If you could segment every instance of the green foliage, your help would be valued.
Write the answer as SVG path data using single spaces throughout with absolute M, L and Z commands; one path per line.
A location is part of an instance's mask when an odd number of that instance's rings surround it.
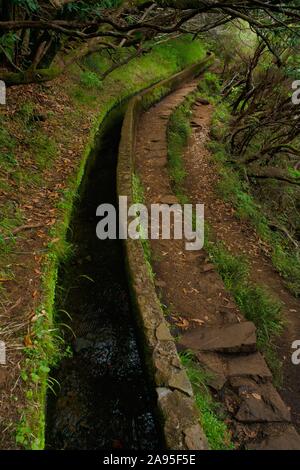
M 300 297 L 300 260 L 299 251 L 295 249 L 295 253 L 287 251 L 279 241 L 273 245 L 272 260 L 274 265 L 285 280 L 287 285 L 290 290 L 296 297 Z
M 36 318 L 33 324 L 33 330 L 31 336 L 33 338 L 32 343 L 25 348 L 26 359 L 23 363 L 21 375 L 26 391 L 27 406 L 23 411 L 22 416 L 16 431 L 16 443 L 27 449 L 37 450 L 43 448 L 44 444 L 44 436 L 45 418 L 43 406 L 46 407 L 46 399 L 47 387 L 51 387 L 52 380 L 49 376 L 50 368 L 55 366 L 63 357 L 69 357 L 71 353 L 69 348 L 65 348 L 63 339 L 59 334 L 59 330 L 52 327 L 52 320 L 48 315 L 44 307 L 42 305 L 35 313 Z
M 33 123 L 32 122 L 34 114 L 35 108 L 33 103 L 29 101 L 27 101 L 21 105 L 19 110 L 18 113 L 20 117 L 23 121 L 26 127 Z
M 21 225 L 23 219 L 20 211 L 15 205 L 13 201 L 8 201 L 1 206 L 0 223 L 0 259 L 7 254 L 11 252 L 13 248 L 15 243 L 15 239 L 13 235 L 13 230 L 19 225 Z
M 94 17 L 100 14 L 102 9 L 109 8 L 115 8 L 122 4 L 123 0 L 103 0 L 90 2 L 85 0 L 81 0 L 80 2 L 70 2 L 66 4 L 64 8 L 66 12 L 74 14 L 80 19 L 84 19 L 88 16 L 93 16 Z
M 283 328 L 283 323 L 281 313 L 281 304 L 271 296 L 265 288 L 248 283 L 243 285 L 243 288 L 238 288 L 234 290 L 235 298 L 237 303 L 247 319 L 253 321 L 257 327 L 258 333 L 258 347 L 265 348 L 274 337 L 279 336 Z
M 152 256 L 150 243 L 148 238 L 146 238 L 147 235 L 142 232 L 142 228 L 140 225 L 141 235 L 141 243 L 143 248 L 144 256 L 150 278 L 154 280 L 155 275 L 152 268 Z M 141 181 L 139 177 L 136 173 L 133 173 L 132 178 L 132 190 L 133 202 L 137 204 L 144 204 L 145 201 L 144 196 L 144 189 Z
M 253 321 L 257 329 L 258 348 L 262 351 L 273 373 L 276 382 L 280 383 L 280 363 L 277 356 L 273 340 L 281 334 L 284 325 L 281 312 L 281 304 L 271 296 L 265 287 L 256 285 L 251 282 L 249 276 L 249 266 L 245 257 L 231 254 L 222 243 L 211 241 L 206 241 L 206 248 L 209 253 L 212 260 L 216 265 L 226 287 L 233 295 L 235 300 L 241 311 L 249 321 Z
M 298 179 L 299 181 L 300 177 L 300 171 L 296 169 L 290 167 L 289 169 L 288 167 L 288 174 L 289 174 L 291 178 Z
M 224 417 L 221 412 L 218 403 L 214 401 L 209 391 L 208 384 L 210 377 L 193 359 L 193 354 L 189 352 L 180 354 L 180 359 L 186 370 L 193 387 L 195 395 L 195 400 L 198 410 L 199 408 L 201 425 L 208 440 L 209 445 L 212 450 L 229 450 L 234 448 L 234 447 L 230 440 L 230 435 L 226 425 L 224 422 Z
M 230 112 L 228 104 L 225 102 L 220 102 L 217 96 L 213 101 L 216 106 L 213 115 L 211 126 L 211 136 L 216 139 L 216 143 L 218 142 L 222 142 L 226 135 L 228 135 L 230 122 Z M 218 149 L 222 152 L 222 147 Z M 207 97 L 211 100 L 210 96 Z
M 102 83 L 98 76 L 95 72 L 86 70 L 88 71 L 83 71 L 80 75 L 80 84 L 89 89 L 97 88 L 101 88 L 102 87 Z
M 204 57 L 206 51 L 204 43 L 198 40 L 194 41 L 192 35 L 186 35 L 179 39 L 171 40 L 162 44 L 158 45 L 153 48 L 153 51 L 162 65 L 171 62 L 176 69 L 182 69 Z
M 227 289 L 231 291 L 235 290 L 240 283 L 244 284 L 248 276 L 249 268 L 247 260 L 245 256 L 235 256 L 225 249 L 224 245 L 220 243 L 211 243 L 207 246 L 209 247 L 209 252 L 214 262 L 217 266 L 220 274 L 223 279 Z
M 32 12 L 36 12 L 39 8 L 39 6 L 37 0 L 12 0 L 12 3 L 25 9 L 28 13 Z
M 53 138 L 49 137 L 41 131 L 36 131 L 30 139 L 30 145 L 36 162 L 38 166 L 41 170 L 51 167 L 55 158 L 57 154 L 58 148 L 57 150 L 57 145 Z
M 9 32 L 9 33 L 1 35 L 0 38 L 0 52 L 2 48 L 4 50 L 5 50 L 6 55 L 8 56 L 11 61 L 13 61 L 13 57 L 14 49 L 16 44 L 19 39 L 19 37 L 16 33 L 12 32 Z
M 199 91 L 205 93 L 205 95 L 209 96 L 211 97 L 215 95 L 219 95 L 221 90 L 220 77 L 215 74 L 211 72 L 207 72 L 206 71 L 198 86 Z

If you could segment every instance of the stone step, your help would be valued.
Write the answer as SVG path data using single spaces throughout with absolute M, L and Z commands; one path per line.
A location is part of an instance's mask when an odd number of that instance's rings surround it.
M 300 437 L 299 435 L 293 426 L 288 426 L 290 427 L 285 428 L 280 431 L 275 431 L 269 434 L 267 438 L 259 442 L 255 442 L 248 446 L 249 449 L 262 450 L 300 450 Z
M 238 421 L 245 422 L 291 422 L 291 416 L 290 412 L 277 391 L 271 383 L 257 383 L 253 380 L 239 377 L 230 379 L 230 384 L 236 391 L 241 401 L 241 403 L 235 417 Z
M 181 346 L 194 351 L 205 351 L 229 353 L 239 353 L 237 352 L 247 353 L 256 351 L 256 330 L 255 325 L 251 322 L 242 322 L 240 323 L 228 324 L 226 325 L 211 327 L 202 326 L 186 332 L 181 338 L 179 342 Z
M 272 379 L 272 375 L 262 355 L 258 351 L 257 353 L 238 356 L 226 360 L 226 373 L 228 377 L 233 377 L 242 376 L 247 377 L 251 376 L 266 379 Z
M 272 379 L 272 375 L 266 363 L 261 354 L 257 352 L 250 354 L 233 356 L 209 352 L 198 352 L 196 356 L 200 364 L 210 375 L 209 382 L 210 385 L 217 390 L 221 390 L 227 381 L 229 379 L 235 377 L 252 377 L 268 381 Z

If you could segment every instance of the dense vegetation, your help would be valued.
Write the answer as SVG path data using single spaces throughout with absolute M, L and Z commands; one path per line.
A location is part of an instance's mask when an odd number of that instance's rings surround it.
M 4 64 L 0 76 L 8 84 L 17 84 L 49 80 L 58 75 L 75 61 L 95 51 L 104 49 L 113 55 L 119 53 L 120 49 L 127 49 L 127 56 L 120 61 L 129 60 L 132 55 L 141 54 L 150 47 L 149 41 L 161 40 L 164 35 L 172 36 L 189 31 L 196 35 L 227 24 L 238 18 L 246 21 L 264 45 L 259 48 L 252 63 L 252 69 L 256 64 L 265 46 L 274 55 L 278 66 L 286 61 L 282 56 L 283 48 L 286 56 L 287 47 L 292 47 L 297 33 L 297 23 L 300 17 L 298 10 L 299 4 L 298 0 L 282 3 L 270 1 L 232 1 L 160 0 L 156 1 L 136 0 L 104 0 L 100 1 L 82 0 L 54 0 L 50 2 L 41 0 L 0 0 L 0 55 Z M 246 87 L 252 86 L 250 70 L 246 79 Z M 281 45 L 284 40 L 284 49 Z

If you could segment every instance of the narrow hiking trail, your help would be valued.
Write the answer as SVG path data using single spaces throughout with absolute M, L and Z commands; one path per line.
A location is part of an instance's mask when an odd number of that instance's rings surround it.
M 222 406 L 228 417 L 226 421 L 231 430 L 236 448 L 277 449 L 300 449 L 300 438 L 293 425 L 298 427 L 300 422 L 298 396 L 300 389 L 296 366 L 291 363 L 291 344 L 300 332 L 300 321 L 296 319 L 300 304 L 285 288 L 282 279 L 275 271 L 263 251 L 258 238 L 252 228 L 235 217 L 233 208 L 218 198 L 215 188 L 218 180 L 218 171 L 206 146 L 209 134 L 212 106 L 196 102 L 193 108 L 192 125 L 193 131 L 183 158 L 187 175 L 184 185 L 191 203 L 205 203 L 205 219 L 212 226 L 220 240 L 235 253 L 244 253 L 250 260 L 253 280 L 266 285 L 284 303 L 284 314 L 289 323 L 284 334 L 280 339 L 280 352 L 283 360 L 284 388 L 281 393 L 286 405 L 272 384 L 272 376 L 263 357 L 257 350 L 255 328 L 252 322 L 246 321 L 231 296 L 226 290 L 222 280 L 204 250 L 198 251 L 185 251 L 185 240 L 151 240 L 152 261 L 157 292 L 166 311 L 174 335 L 180 335 L 178 348 L 193 350 L 202 366 L 214 374 L 209 383 L 212 393 Z M 143 114 L 137 130 L 136 155 L 136 169 L 144 188 L 146 204 L 159 203 L 172 204 L 176 202 L 169 177 L 167 154 L 167 131 L 168 121 L 173 111 L 197 85 L 197 80 L 185 85 Z

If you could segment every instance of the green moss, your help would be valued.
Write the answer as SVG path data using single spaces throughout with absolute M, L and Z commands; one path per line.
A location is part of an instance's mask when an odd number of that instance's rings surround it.
M 141 181 L 137 174 L 133 173 L 132 178 L 132 184 L 133 202 L 137 204 L 145 204 L 144 193 L 144 189 Z M 145 263 L 146 263 L 149 275 L 152 280 L 154 279 L 155 275 L 152 268 L 152 259 L 151 248 L 149 240 L 142 232 L 141 234 L 141 243 L 143 248 Z M 139 228 L 142 230 L 142 227 Z
M 207 71 L 204 75 L 202 80 L 199 83 L 198 88 L 200 92 L 205 94 L 205 95 L 210 97 L 210 98 L 220 94 L 221 88 L 220 77 L 215 74 L 211 72 Z
M 88 71 L 83 71 L 80 75 L 80 84 L 89 89 L 96 88 L 101 88 L 102 84 L 101 80 L 100 80 L 98 75 L 95 72 L 87 70 Z

